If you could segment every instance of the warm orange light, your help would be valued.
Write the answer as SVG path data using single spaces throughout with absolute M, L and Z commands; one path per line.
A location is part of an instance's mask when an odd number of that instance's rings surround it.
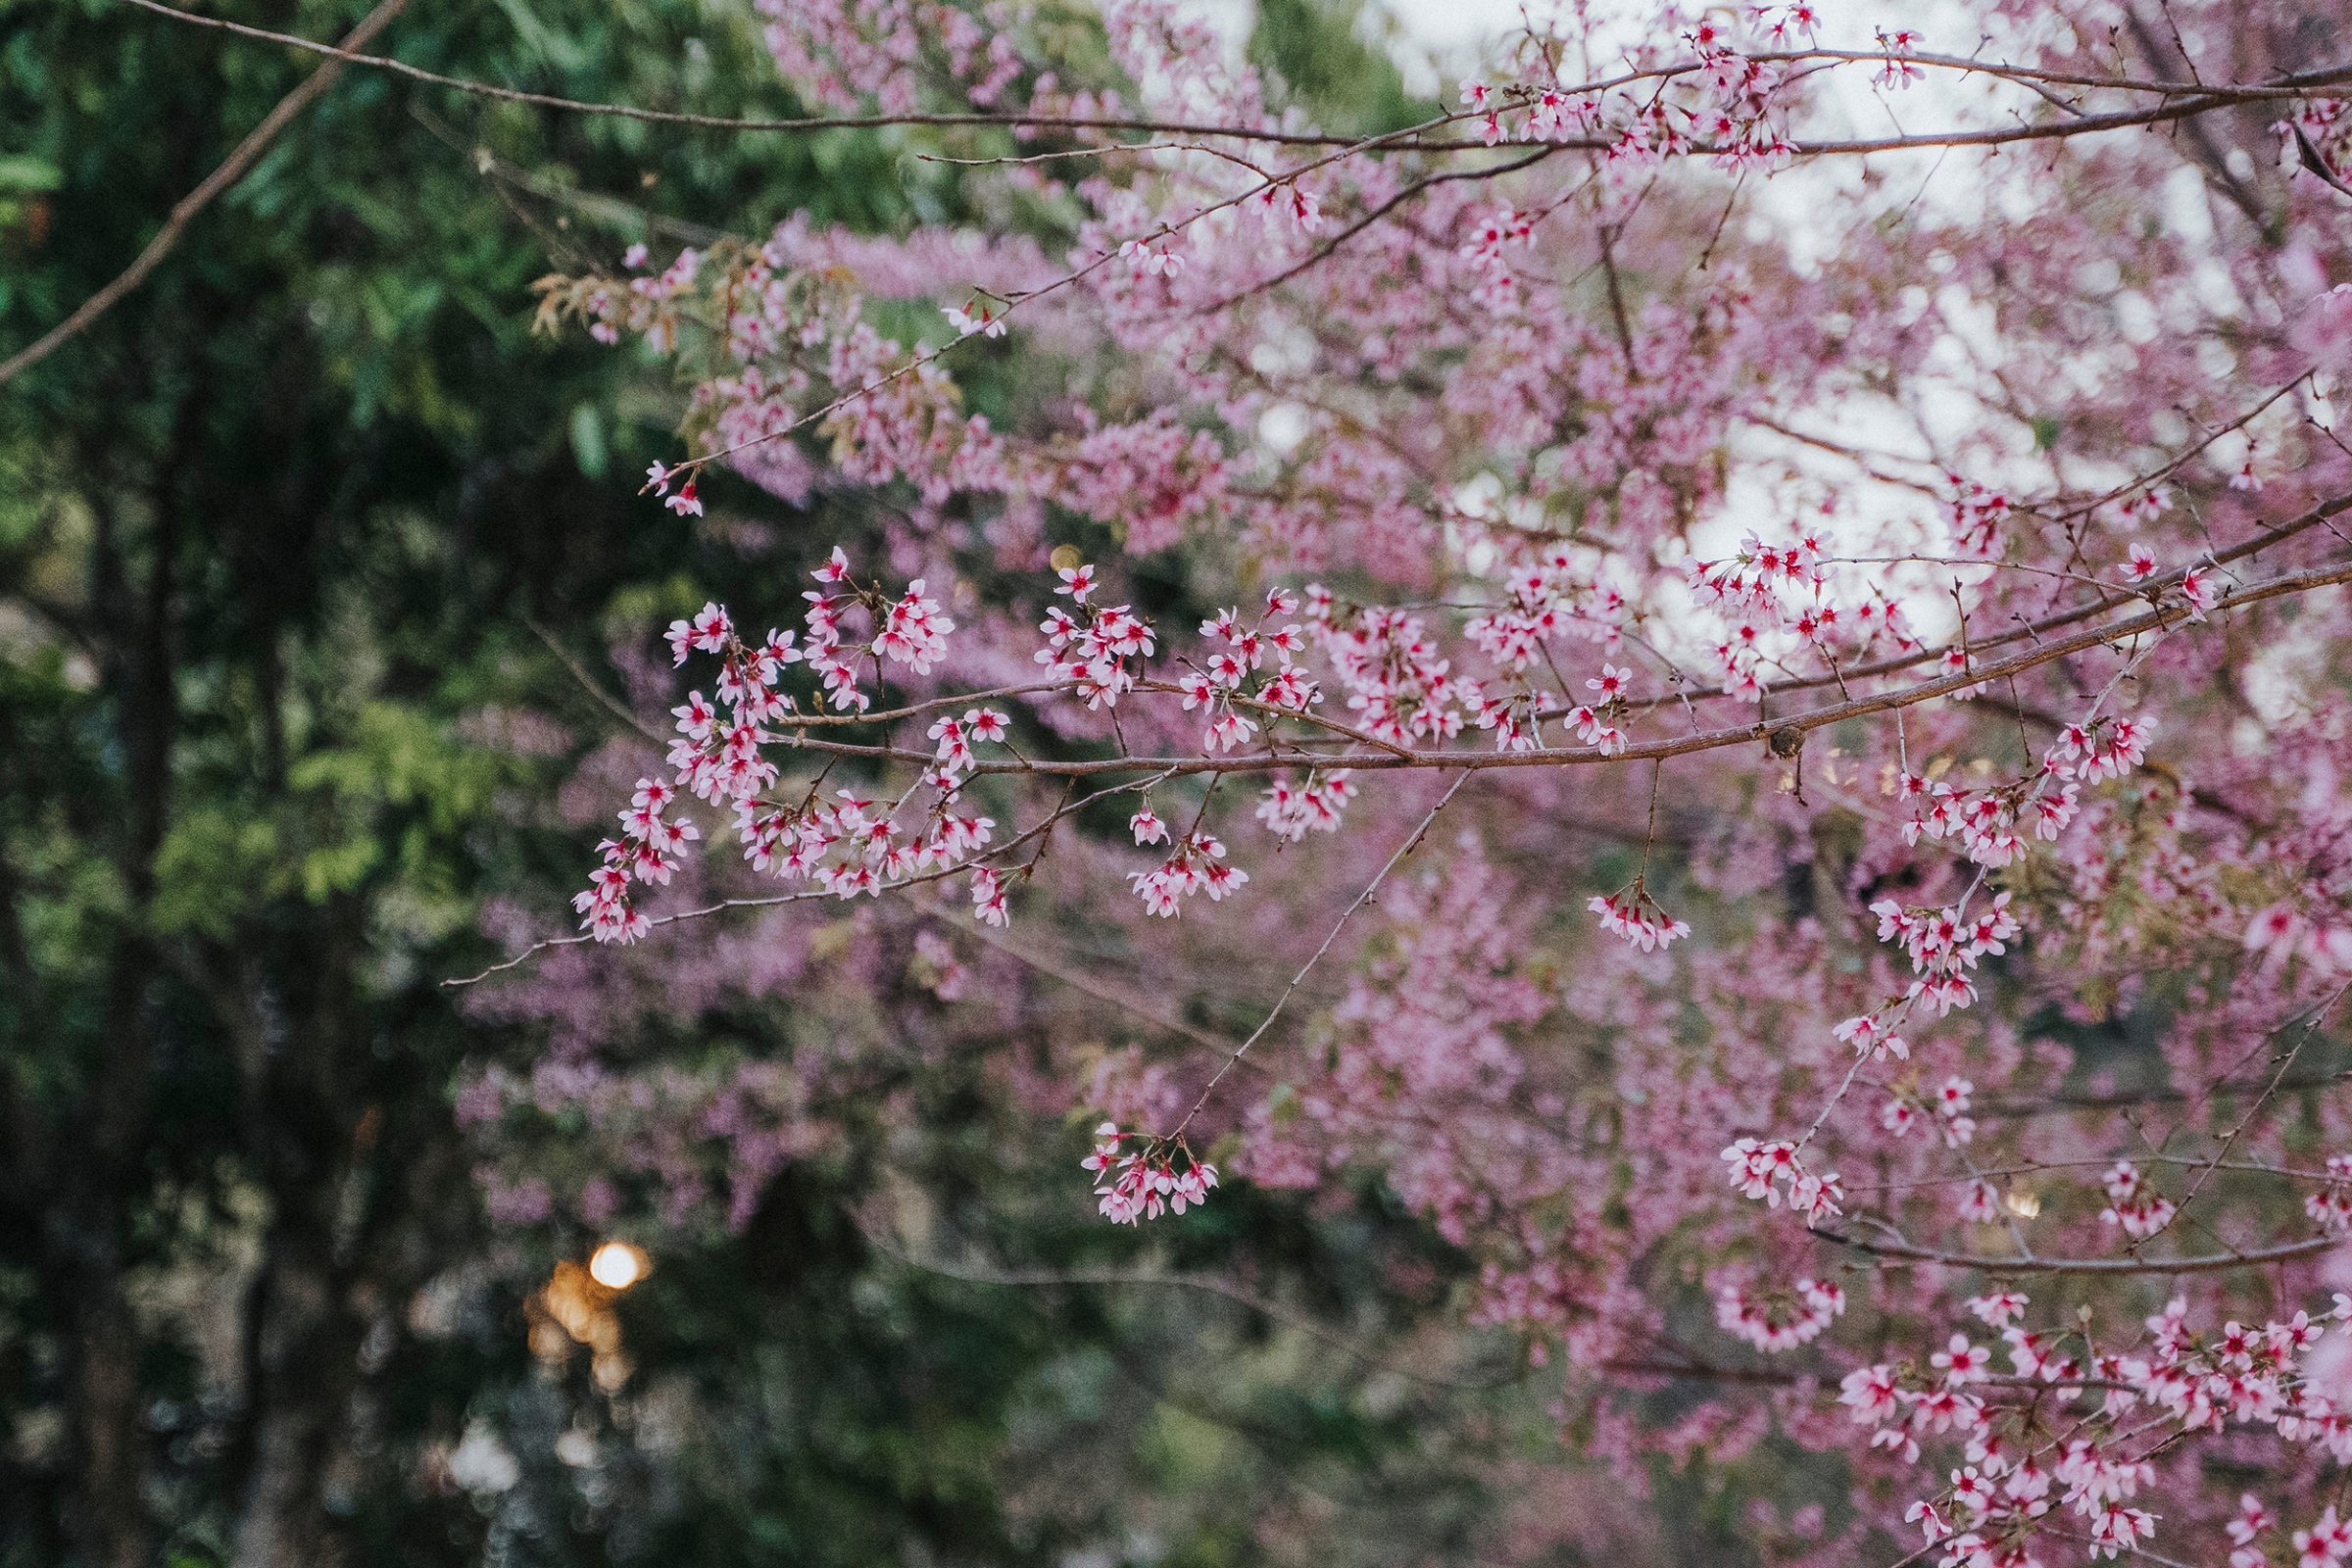
M 601 1244 L 592 1254 L 588 1266 L 589 1273 L 596 1283 L 614 1292 L 625 1291 L 643 1278 L 650 1268 L 650 1259 L 644 1250 L 627 1242 L 612 1240 Z

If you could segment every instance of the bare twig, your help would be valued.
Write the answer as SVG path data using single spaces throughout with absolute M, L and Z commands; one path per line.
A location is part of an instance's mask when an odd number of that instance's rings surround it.
M 2343 1245 L 2343 1237 L 2321 1236 L 2252 1250 L 2166 1258 L 2120 1256 L 2077 1258 L 1963 1253 L 1914 1246 L 1906 1242 L 1866 1240 L 1850 1234 L 1822 1229 L 1815 1232 L 1821 1239 L 1875 1256 L 1896 1261 L 1978 1269 L 1998 1274 L 2167 1275 L 2212 1272 L 2309 1257 Z
M 1517 1384 L 1523 1373 L 1483 1380 L 1465 1380 L 1418 1370 L 1391 1361 L 1313 1318 L 1217 1276 L 1134 1269 L 980 1267 L 917 1257 L 860 1221 L 859 1229 L 868 1244 L 900 1264 L 926 1273 L 972 1284 L 1000 1287 L 1109 1286 L 1197 1291 L 1214 1295 L 1334 1347 L 1366 1365 L 1432 1386 L 1465 1392 L 1488 1392 Z
M 1455 779 L 1388 859 L 1365 888 L 1344 910 L 1317 950 L 1295 974 L 1265 1017 L 1236 1049 L 1204 1086 L 1200 1096 L 1168 1138 L 1179 1138 L 1200 1112 L 1219 1083 L 1270 1028 L 1292 997 L 1332 946 L 1354 913 L 1372 901 L 1388 875 L 1420 843 L 1440 813 L 1470 777 L 1466 772 Z
M 329 60 L 287 94 L 208 177 L 172 207 L 162 226 L 125 270 L 86 300 L 63 321 L 0 365 L 0 386 L 35 365 L 87 328 L 145 280 L 172 249 L 191 220 L 214 200 L 241 180 L 276 136 L 334 81 L 349 61 L 405 8 L 406 0 L 383 0 L 331 50 Z
M 413 80 L 508 102 L 706 129 L 787 132 L 892 126 L 977 127 L 1045 130 L 1091 130 L 1209 137 L 1302 147 L 1339 147 L 1352 143 L 1348 136 L 1257 125 L 1215 124 L 1126 117 L 1054 116 L 1012 113 L 907 113 L 765 119 L 713 116 L 565 98 L 447 75 L 392 59 L 216 18 L 203 17 L 157 0 L 122 0 L 173 20 L 316 53 L 402 75 Z M 2082 74 L 1919 52 L 1904 59 L 1923 67 L 2015 81 L 2107 89 L 2157 96 L 2162 101 L 2150 108 L 1990 129 L 1792 144 L 1799 157 L 1948 146 L 1989 146 L 2187 120 L 2232 104 L 2277 102 L 2323 93 L 2352 80 L 2352 65 L 2334 65 L 2256 83 L 2207 83 Z M 1587 96 L 1646 81 L 1664 83 L 1701 71 L 1701 61 L 1686 59 L 1560 88 L 1566 96 Z M 1483 138 L 1431 142 L 1428 132 L 1482 118 L 1466 111 L 1446 114 L 1397 134 L 1396 145 L 1420 151 L 1487 152 Z M 1758 52 L 1746 57 L 1758 63 L 1881 64 L 1884 50 L 1816 49 Z M 1537 140 L 1539 146 L 1598 151 L 1611 145 L 1604 135 Z M 1722 150 L 1708 142 L 1693 142 L 1688 153 L 1710 157 Z

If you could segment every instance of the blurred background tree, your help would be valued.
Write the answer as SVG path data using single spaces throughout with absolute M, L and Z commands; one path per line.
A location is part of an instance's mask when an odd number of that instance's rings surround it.
M 1481 1555 L 1515 1453 L 1549 1444 L 1547 1417 L 1515 1392 L 1507 1348 L 1470 1379 L 1401 1369 L 1463 1264 L 1373 1191 L 1346 1217 L 1237 1192 L 1190 1226 L 1160 1263 L 1248 1287 L 1139 1291 L 1101 1271 L 1128 1252 L 1072 1201 L 1072 1169 L 1024 1163 L 994 1056 L 1019 1048 L 1011 1023 L 956 1016 L 912 977 L 871 1000 L 717 982 L 612 1012 L 622 1049 L 757 1066 L 821 1049 L 830 1030 L 877 1026 L 945 1040 L 807 1108 L 836 1133 L 734 1195 L 730 1221 L 672 1228 L 642 1284 L 583 1287 L 574 1260 L 660 1199 L 617 1190 L 606 1214 L 534 1200 L 527 1178 L 591 1136 L 572 1112 L 465 1127 L 458 1093 L 487 1065 L 531 1070 L 554 1004 L 461 1011 L 438 982 L 495 956 L 483 924 L 491 890 L 527 902 L 545 926 L 582 863 L 583 837 L 552 826 L 560 784 L 618 731 L 629 643 L 780 536 L 856 537 L 873 521 L 734 497 L 753 531 L 686 530 L 629 494 L 628 476 L 669 448 L 683 399 L 642 360 L 528 335 L 531 279 L 627 245 L 760 232 L 791 212 L 875 229 L 956 211 L 956 178 L 893 136 L 706 135 L 483 102 L 354 71 L 333 85 L 121 306 L 0 393 L 0 1554 L 8 1568 L 172 1565 L 1391 1561 Z M 30 342 L 107 281 L 316 59 L 90 0 L 0 4 L 0 348 Z M 747 8 L 683 0 L 509 0 L 403 14 L 379 45 L 420 66 L 579 97 L 715 113 L 791 113 Z M 1395 125 L 1421 114 L 1342 12 L 1290 0 L 1268 7 L 1252 55 L 1341 124 Z M 884 1189 L 1022 1265 L 1016 1276 L 908 1257 L 859 1225 Z M 321 39 L 350 26 L 351 7 L 239 1 L 225 15 Z M 871 948 L 871 925 L 791 937 Z M 884 1117 L 892 1096 L 921 1100 L 924 1117 Z

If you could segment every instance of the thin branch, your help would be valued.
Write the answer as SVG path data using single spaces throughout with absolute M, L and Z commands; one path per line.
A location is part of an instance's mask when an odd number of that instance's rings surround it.
M 2134 600 L 2142 600 L 2153 587 L 2177 585 L 2183 572 L 2176 570 L 2163 578 L 2131 590 L 2117 589 L 2042 618 L 2002 632 L 1971 638 L 1974 651 L 2003 646 L 2076 624 Z M 2253 556 L 2315 527 L 2326 527 L 2332 517 L 2352 509 L 2352 491 L 2328 498 L 2297 516 L 2210 555 L 2210 564 L 2223 566 Z M 1895 673 L 1939 660 L 1947 649 L 1923 647 L 1912 653 L 1891 657 L 1828 675 L 1806 677 L 1777 686 L 1778 693 L 1820 689 L 1849 681 Z M 1718 698 L 1722 693 L 1701 692 L 1701 699 Z
M 2161 1233 L 2189 1206 L 2232 1150 L 2247 1126 L 2262 1112 L 2289 1075 L 2300 1054 L 2330 1010 L 2352 990 L 2352 981 L 2347 981 L 2305 1021 L 2291 1048 L 2284 1054 L 2278 1069 L 2260 1095 L 2230 1125 L 2214 1158 L 2201 1169 L 2171 1215 L 2150 1233 L 2150 1238 Z
M 354 53 L 376 35 L 405 6 L 408 0 L 383 0 L 327 53 L 335 55 L 288 93 L 207 178 L 172 207 L 164 223 L 125 270 L 86 300 L 61 323 L 0 364 L 0 386 L 36 364 L 79 334 L 146 280 L 177 242 L 190 221 L 215 199 L 240 181 L 279 133 L 335 80 L 348 61 L 368 58 Z
M 977 922 L 951 922 L 956 933 L 971 936 L 1017 962 L 1072 990 L 1109 1005 L 1147 1025 L 1222 1057 L 1234 1054 L 1235 1041 L 1193 1025 L 1053 957 L 1012 942 L 1002 932 Z M 1265 1071 L 1257 1062 L 1248 1062 L 1250 1070 Z
M 537 618 L 525 615 L 524 624 L 548 649 L 572 676 L 581 688 L 623 726 L 657 746 L 666 745 L 666 738 L 635 714 L 627 706 L 598 683 L 582 663 Z
M 967 1283 L 1007 1288 L 1073 1286 L 1170 1288 L 1210 1293 L 1331 1346 L 1367 1365 L 1428 1385 L 1464 1392 L 1492 1392 L 1520 1382 L 1524 1372 L 1484 1380 L 1464 1380 L 1417 1370 L 1393 1362 L 1307 1315 L 1217 1276 L 1142 1270 L 1092 1268 L 1036 1269 L 985 1268 L 916 1257 L 858 1221 L 859 1231 L 870 1246 L 898 1263 L 924 1273 Z
M 1135 117 L 1060 117 L 997 113 L 895 114 L 771 118 L 725 117 L 584 100 L 507 87 L 434 72 L 389 57 L 359 52 L 364 39 L 347 38 L 337 46 L 222 19 L 201 16 L 158 0 L 121 0 L 125 4 L 187 24 L 325 56 L 337 62 L 384 71 L 418 82 L 505 102 L 692 128 L 749 132 L 799 132 L 902 126 L 1023 128 L 1118 131 L 1220 137 L 1297 146 L 1335 146 L 1353 140 L 1347 136 L 1152 120 Z M 1457 117 L 1445 117 L 1433 124 L 1446 123 Z
M 1216 1087 L 1280 1016 L 1286 1004 L 1330 949 L 1354 913 L 1372 901 L 1388 875 L 1422 840 L 1437 817 L 1472 775 L 1465 773 L 1456 778 L 1342 914 L 1315 952 L 1293 977 L 1267 1014 L 1238 1047 L 1202 1089 L 1200 1096 L 1168 1138 L 1179 1139 L 1207 1102 Z
M 1824 1240 L 1875 1256 L 1898 1261 L 1976 1269 L 1998 1274 L 2170 1275 L 2220 1271 L 2314 1256 L 2344 1244 L 2345 1238 L 2323 1236 L 2247 1250 L 2166 1258 L 2120 1256 L 2083 1258 L 2028 1257 L 1955 1252 L 1914 1246 L 1906 1242 L 1866 1240 L 1850 1234 L 1822 1229 L 1813 1233 Z
M 154 0 L 122 1 L 172 19 L 388 72 L 430 85 L 539 107 L 707 129 L 786 132 L 893 126 L 996 127 L 1015 130 L 1097 130 L 1225 138 L 1294 146 L 1340 147 L 1352 142 L 1347 135 L 1130 117 L 1090 117 L 994 113 L 910 113 L 760 119 L 712 116 L 565 98 L 442 74 L 393 59 L 193 13 Z M 2273 102 L 2307 97 L 2352 80 L 2352 66 L 2330 66 L 2263 83 L 2220 84 L 2089 76 L 1924 53 L 1902 57 L 1920 66 L 2020 81 L 2101 88 L 2157 95 L 2167 101 L 2148 109 L 2090 115 L 2041 125 L 1793 144 L 1790 152 L 1799 157 L 1902 150 L 1915 147 L 1990 146 L 2153 124 L 2198 116 L 2232 104 Z M 1427 132 L 1484 118 L 1482 113 L 1447 113 L 1396 134 L 1396 145 L 1418 151 L 1487 152 L 1484 139 L 1430 141 Z M 1704 70 L 1701 61 L 1686 60 L 1559 89 L 1567 96 L 1588 96 L 1643 81 L 1667 81 Z M 1879 65 L 1886 58 L 1883 50 L 1812 49 L 1759 52 L 1745 57 L 1761 64 L 1812 61 Z M 1528 145 L 1602 152 L 1613 144 L 1606 136 L 1532 139 Z M 1689 156 L 1713 156 L 1724 150 L 1710 143 L 1692 142 Z

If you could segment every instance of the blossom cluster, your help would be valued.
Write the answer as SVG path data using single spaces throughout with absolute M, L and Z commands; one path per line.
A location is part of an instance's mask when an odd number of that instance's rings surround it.
M 1095 1149 L 1080 1164 L 1096 1176 L 1100 1212 L 1114 1223 L 1131 1224 L 1170 1212 L 1178 1215 L 1205 1201 L 1207 1192 L 1219 1185 L 1215 1166 L 1196 1158 L 1179 1143 L 1171 1148 L 1154 1139 L 1120 1132 L 1114 1122 L 1097 1127 Z M 1175 1163 L 1179 1156 L 1185 1161 L 1180 1170 Z
M 697 653 L 718 658 L 714 702 L 694 690 L 672 712 L 676 724 L 668 755 L 673 780 L 640 780 L 618 841 L 606 841 L 590 888 L 574 900 L 584 927 L 600 942 L 635 942 L 650 926 L 629 894 L 630 884 L 666 884 L 687 842 L 702 836 L 692 820 L 663 814 L 681 793 L 732 810 L 731 832 L 757 871 L 807 882 L 845 900 L 967 864 L 992 843 L 994 819 L 956 808 L 964 777 L 976 763 L 975 744 L 1004 743 L 1008 719 L 1000 710 L 973 708 L 935 720 L 927 732 L 937 752 L 916 785 L 933 803 L 918 825 L 905 825 L 898 815 L 917 791 L 889 806 L 843 786 L 825 801 L 812 785 L 797 803 L 771 797 L 781 772 L 766 749 L 778 742 L 780 727 L 811 715 L 784 686 L 785 672 L 798 663 L 819 679 L 823 706 L 862 714 L 871 709 L 862 666 L 898 665 L 920 675 L 942 655 L 954 624 L 916 579 L 896 596 L 852 585 L 848 558 L 837 548 L 813 575 L 821 587 L 807 593 L 806 634 L 773 630 L 756 644 L 739 634 L 726 612 L 714 604 L 672 623 L 666 635 L 678 665 Z M 861 640 L 846 640 L 849 620 L 861 614 L 868 622 Z
M 1796 1143 L 1788 1140 L 1762 1141 L 1742 1136 L 1720 1152 L 1729 1167 L 1732 1185 L 1745 1197 L 1764 1200 L 1768 1207 L 1778 1207 L 1785 1198 L 1791 1209 L 1812 1226 L 1838 1215 L 1845 1195 L 1838 1173 L 1815 1173 L 1806 1167 Z
M 1716 1290 L 1716 1318 L 1718 1327 L 1763 1351 L 1784 1351 L 1809 1343 L 1820 1337 L 1846 1309 L 1845 1292 L 1835 1283 L 1800 1277 L 1786 1288 L 1764 1288 L 1751 1281 L 1727 1283 Z
M 2352 1420 L 2306 1376 L 2306 1358 L 2331 1327 L 2341 1339 L 2346 1298 L 2323 1320 L 2302 1311 L 2256 1326 L 2230 1321 L 2201 1332 L 2191 1329 L 2182 1298 L 2145 1319 L 2140 1342 L 2101 1348 L 2084 1317 L 2069 1330 L 2032 1331 L 2016 1323 L 2030 1302 L 2018 1292 L 2003 1292 L 1969 1303 L 1979 1317 L 2001 1328 L 2015 1381 L 2053 1393 L 2065 1414 L 2045 1413 L 2041 1401 L 1995 1403 L 1981 1391 L 1992 1376 L 1989 1351 L 1958 1334 L 1922 1368 L 1913 1363 L 1868 1365 L 1846 1374 L 1838 1397 L 1854 1423 L 1871 1429 L 1871 1445 L 1927 1469 L 1922 1443 L 1949 1448 L 1963 1461 L 1932 1494 L 1914 1499 L 1906 1512 L 1944 1568 L 2030 1561 L 2044 1542 L 2087 1540 L 2094 1557 L 2114 1557 L 2151 1537 L 2158 1517 L 2135 1503 L 2157 1474 L 2145 1455 L 2161 1449 L 2166 1436 L 2236 1425 L 2268 1427 L 2289 1442 L 2315 1445 L 2339 1458 L 2352 1451 Z M 2230 1529 L 2237 1568 L 2270 1561 L 2255 1543 L 2278 1528 L 2262 1505 L 2248 1498 Z M 2328 1562 L 2338 1528 L 2331 1508 L 2310 1531 L 2296 1533 L 2293 1548 L 2307 1561 Z
M 1007 754 L 1012 718 L 1001 708 L 923 703 L 904 715 L 936 713 L 924 730 L 931 762 L 894 802 L 840 786 L 826 802 L 812 786 L 799 801 L 777 798 L 778 755 L 803 747 L 815 726 L 903 716 L 875 711 L 872 682 L 892 670 L 918 679 L 947 658 L 956 623 L 921 577 L 895 591 L 858 582 L 840 546 L 813 571 L 801 632 L 772 630 L 754 643 L 715 602 L 667 629 L 674 664 L 700 654 L 718 660 L 712 699 L 694 689 L 676 709 L 670 781 L 642 780 L 619 840 L 607 841 L 590 889 L 575 900 L 584 927 L 601 942 L 634 942 L 650 928 L 630 895 L 631 883 L 666 884 L 697 825 L 662 810 L 681 794 L 731 808 L 730 830 L 753 868 L 845 899 L 968 870 L 975 916 L 995 926 L 1008 919 L 1007 869 L 990 865 L 996 820 L 957 807 L 986 747 Z M 1323 692 L 1300 661 L 1321 654 L 1356 709 L 1403 742 L 1460 733 L 1452 701 L 1483 702 L 1476 682 L 1455 677 L 1418 621 L 1353 606 L 1344 612 L 1321 587 L 1269 589 L 1254 620 L 1229 609 L 1203 621 L 1187 670 L 1171 682 L 1149 675 L 1160 634 L 1127 605 L 1098 604 L 1096 566 L 1057 567 L 1056 605 L 1046 612 L 1034 660 L 1052 679 L 1046 689 L 1104 713 L 1137 692 L 1200 713 L 1204 760 L 1278 743 L 1269 725 L 1284 718 L 1349 739 L 1388 739 L 1376 728 L 1331 727 L 1312 712 Z M 1250 883 L 1217 835 L 1197 829 L 1174 837 L 1147 802 L 1130 822 L 1137 845 L 1170 844 L 1160 863 L 1128 876 L 1149 914 L 1175 916 L 1195 893 L 1218 902 Z M 1301 782 L 1277 776 L 1261 791 L 1255 817 L 1276 839 L 1296 842 L 1311 831 L 1337 832 L 1359 790 L 1348 767 L 1309 768 Z M 1602 930 L 1646 953 L 1688 936 L 1689 924 L 1664 912 L 1640 879 L 1628 890 L 1590 901 Z M 1624 713 L 1631 671 L 1607 664 L 1585 684 L 1596 702 L 1569 708 L 1565 719 L 1591 737 L 1600 715 Z M 818 683 L 807 704 L 785 686 L 794 665 Z M 1544 698 L 1529 689 L 1515 703 L 1531 714 Z M 927 804 L 919 823 L 901 820 L 909 808 Z M 1408 702 L 1416 719 L 1394 716 Z M 1306 608 L 1304 623 L 1282 619 Z

